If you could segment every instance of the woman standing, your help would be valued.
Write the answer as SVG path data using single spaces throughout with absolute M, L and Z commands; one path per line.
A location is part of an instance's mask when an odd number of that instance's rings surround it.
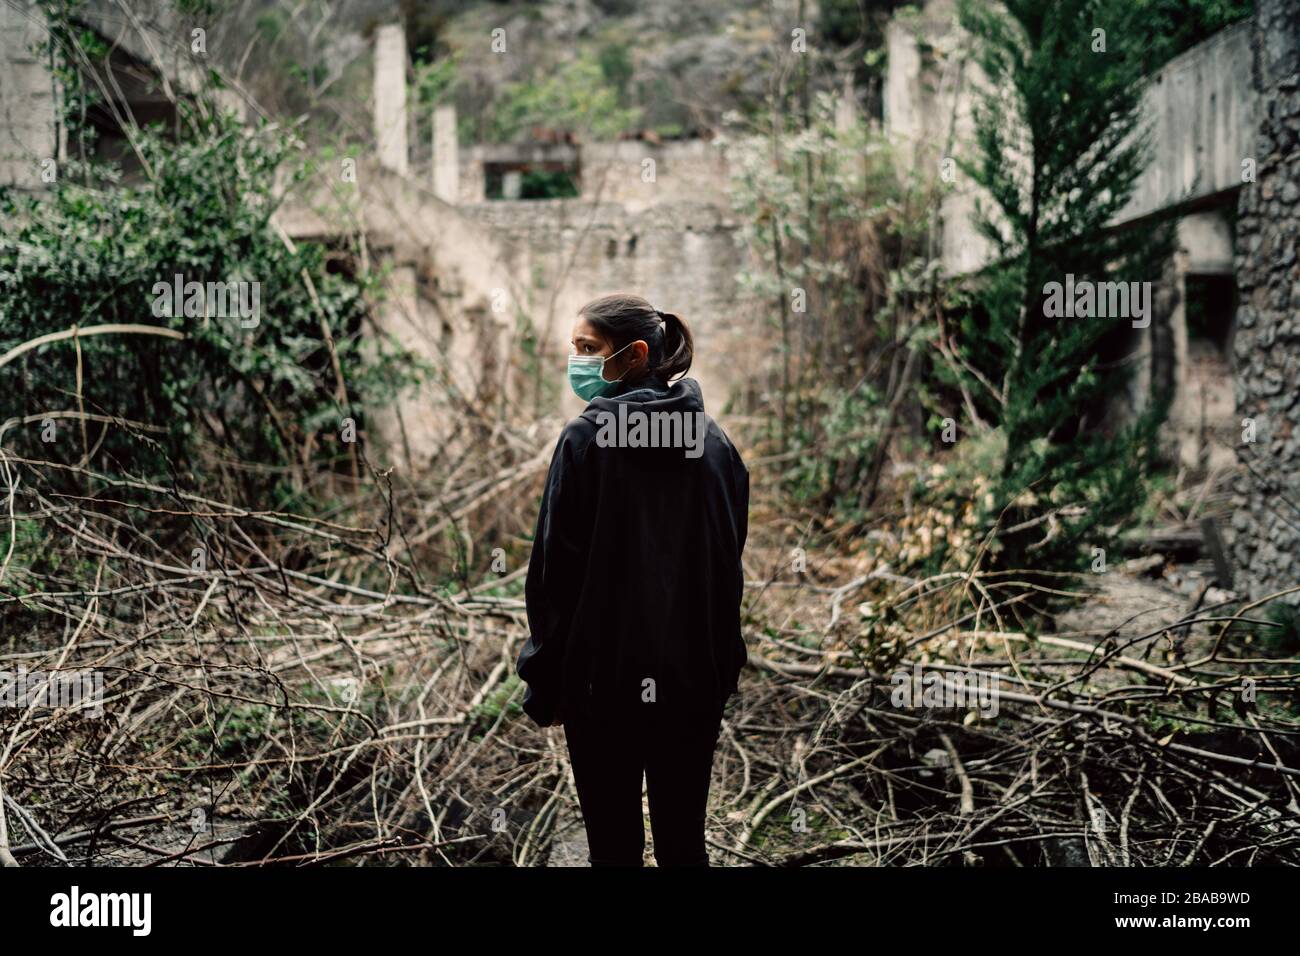
M 517 662 L 519 676 L 529 685 L 523 710 L 541 726 L 563 723 L 593 866 L 641 866 L 645 844 L 641 797 L 644 772 L 657 866 L 709 866 L 703 831 L 712 764 L 724 703 L 734 692 L 747 653 L 739 625 L 743 574 L 741 558 L 747 532 L 748 474 L 737 450 L 705 411 L 697 381 L 681 377 L 692 365 L 693 339 L 684 321 L 635 295 L 614 294 L 583 306 L 573 329 L 569 371 L 570 387 L 589 404 L 562 432 L 553 455 L 540 508 L 525 590 L 530 633 Z

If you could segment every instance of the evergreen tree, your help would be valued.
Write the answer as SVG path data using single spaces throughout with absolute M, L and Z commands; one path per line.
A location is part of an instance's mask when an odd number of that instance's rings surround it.
M 1173 247 L 1169 224 L 1116 229 L 1110 224 L 1127 203 L 1149 157 L 1149 141 L 1139 113 L 1150 37 L 1128 0 L 1008 0 L 1000 5 L 962 0 L 959 21 L 974 39 L 974 58 L 983 75 L 974 113 L 974 154 L 956 159 L 985 195 L 977 214 L 978 229 L 992 243 L 993 259 L 967 289 L 954 341 L 962 361 L 949 366 L 981 419 L 994 427 L 1005 444 L 992 498 L 983 503 L 987 523 L 1000 525 L 990 552 L 993 564 L 1009 567 L 1071 566 L 1090 555 L 1084 546 L 1104 544 L 1107 531 L 1131 512 L 1143 495 L 1143 478 L 1166 402 L 1156 401 L 1127 427 L 1107 426 L 1101 416 L 1129 370 L 1122 357 L 1136 335 L 1133 316 L 1061 315 L 1064 293 L 1102 282 L 1148 283 L 1147 320 L 1154 310 L 1154 292 Z

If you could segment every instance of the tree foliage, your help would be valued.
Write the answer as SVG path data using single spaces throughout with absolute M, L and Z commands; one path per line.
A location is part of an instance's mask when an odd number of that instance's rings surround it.
M 250 495 L 282 486 L 282 472 L 350 451 L 340 444 L 340 422 L 352 417 L 362 437 L 367 414 L 415 374 L 410 357 L 367 326 L 365 319 L 377 290 L 372 280 L 331 263 L 324 247 L 306 242 L 291 250 L 271 222 L 284 191 L 310 174 L 291 137 L 275 126 L 246 127 L 231 115 L 180 105 L 183 135 L 177 140 L 156 129 L 135 129 L 131 143 L 146 174 L 137 182 L 126 182 L 115 168 L 80 162 L 68 163 L 48 189 L 35 195 L 0 194 L 0 215 L 7 223 L 0 244 L 0 354 L 39 336 L 77 326 L 128 324 L 165 327 L 185 334 L 185 341 L 142 335 L 103 335 L 58 341 L 27 352 L 0 369 L 0 422 L 10 422 L 5 443 L 43 457 L 77 462 L 85 452 L 76 419 L 56 422 L 59 441 L 43 443 L 38 422 L 11 422 L 56 411 L 115 417 L 123 424 L 90 423 L 87 442 L 100 450 L 94 461 L 149 475 L 204 468 L 225 461 L 258 462 L 259 468 L 240 471 Z M 157 314 L 158 283 L 172 284 L 177 273 L 187 281 L 258 283 L 261 313 L 255 326 L 236 318 Z M 156 428 L 145 443 L 128 422 Z M 346 386 L 346 404 L 335 369 L 335 359 Z
M 1158 282 L 1172 246 L 1168 225 L 1118 229 L 1111 225 L 1128 201 L 1150 155 L 1139 109 L 1152 40 L 1138 10 L 1125 0 L 1011 0 L 997 6 L 962 2 L 959 19 L 975 41 L 975 60 L 985 78 L 975 111 L 975 150 L 957 162 L 984 192 L 977 225 L 993 249 L 993 260 L 956 304 L 952 334 L 959 359 L 946 368 L 968 397 L 968 417 L 1001 431 L 1004 451 L 988 503 L 986 521 L 1022 530 L 995 539 L 994 556 L 1008 563 L 1074 564 L 1085 542 L 1098 544 L 1138 503 L 1163 403 L 1157 401 L 1127 426 L 1107 426 L 1104 415 L 1128 372 L 1122 353 L 1130 347 L 1130 317 L 1052 318 L 1044 303 L 1049 282 Z M 1104 50 L 1098 49 L 1098 29 L 1105 29 Z
M 596 140 L 613 139 L 636 126 L 641 116 L 641 109 L 622 107 L 619 88 L 609 81 L 601 64 L 594 55 L 587 53 L 532 81 L 506 83 L 501 90 L 491 116 L 489 139 L 498 142 L 509 142 L 536 126 L 579 132 Z

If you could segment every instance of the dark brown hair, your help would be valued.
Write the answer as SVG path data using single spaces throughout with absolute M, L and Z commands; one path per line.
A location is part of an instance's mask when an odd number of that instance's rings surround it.
M 640 338 L 648 344 L 647 372 L 668 381 L 689 371 L 693 358 L 693 337 L 687 324 L 675 314 L 658 310 L 642 297 L 626 293 L 615 293 L 590 301 L 579 310 L 579 315 L 611 340 L 615 351 Z

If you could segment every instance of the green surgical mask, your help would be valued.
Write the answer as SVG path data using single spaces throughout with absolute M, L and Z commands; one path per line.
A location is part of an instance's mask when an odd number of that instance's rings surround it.
M 611 381 L 605 379 L 603 374 L 604 364 L 633 343 L 629 343 L 608 357 L 569 355 L 568 360 L 568 379 L 573 390 L 583 401 L 589 401 L 595 397 L 607 394 L 621 378 Z

